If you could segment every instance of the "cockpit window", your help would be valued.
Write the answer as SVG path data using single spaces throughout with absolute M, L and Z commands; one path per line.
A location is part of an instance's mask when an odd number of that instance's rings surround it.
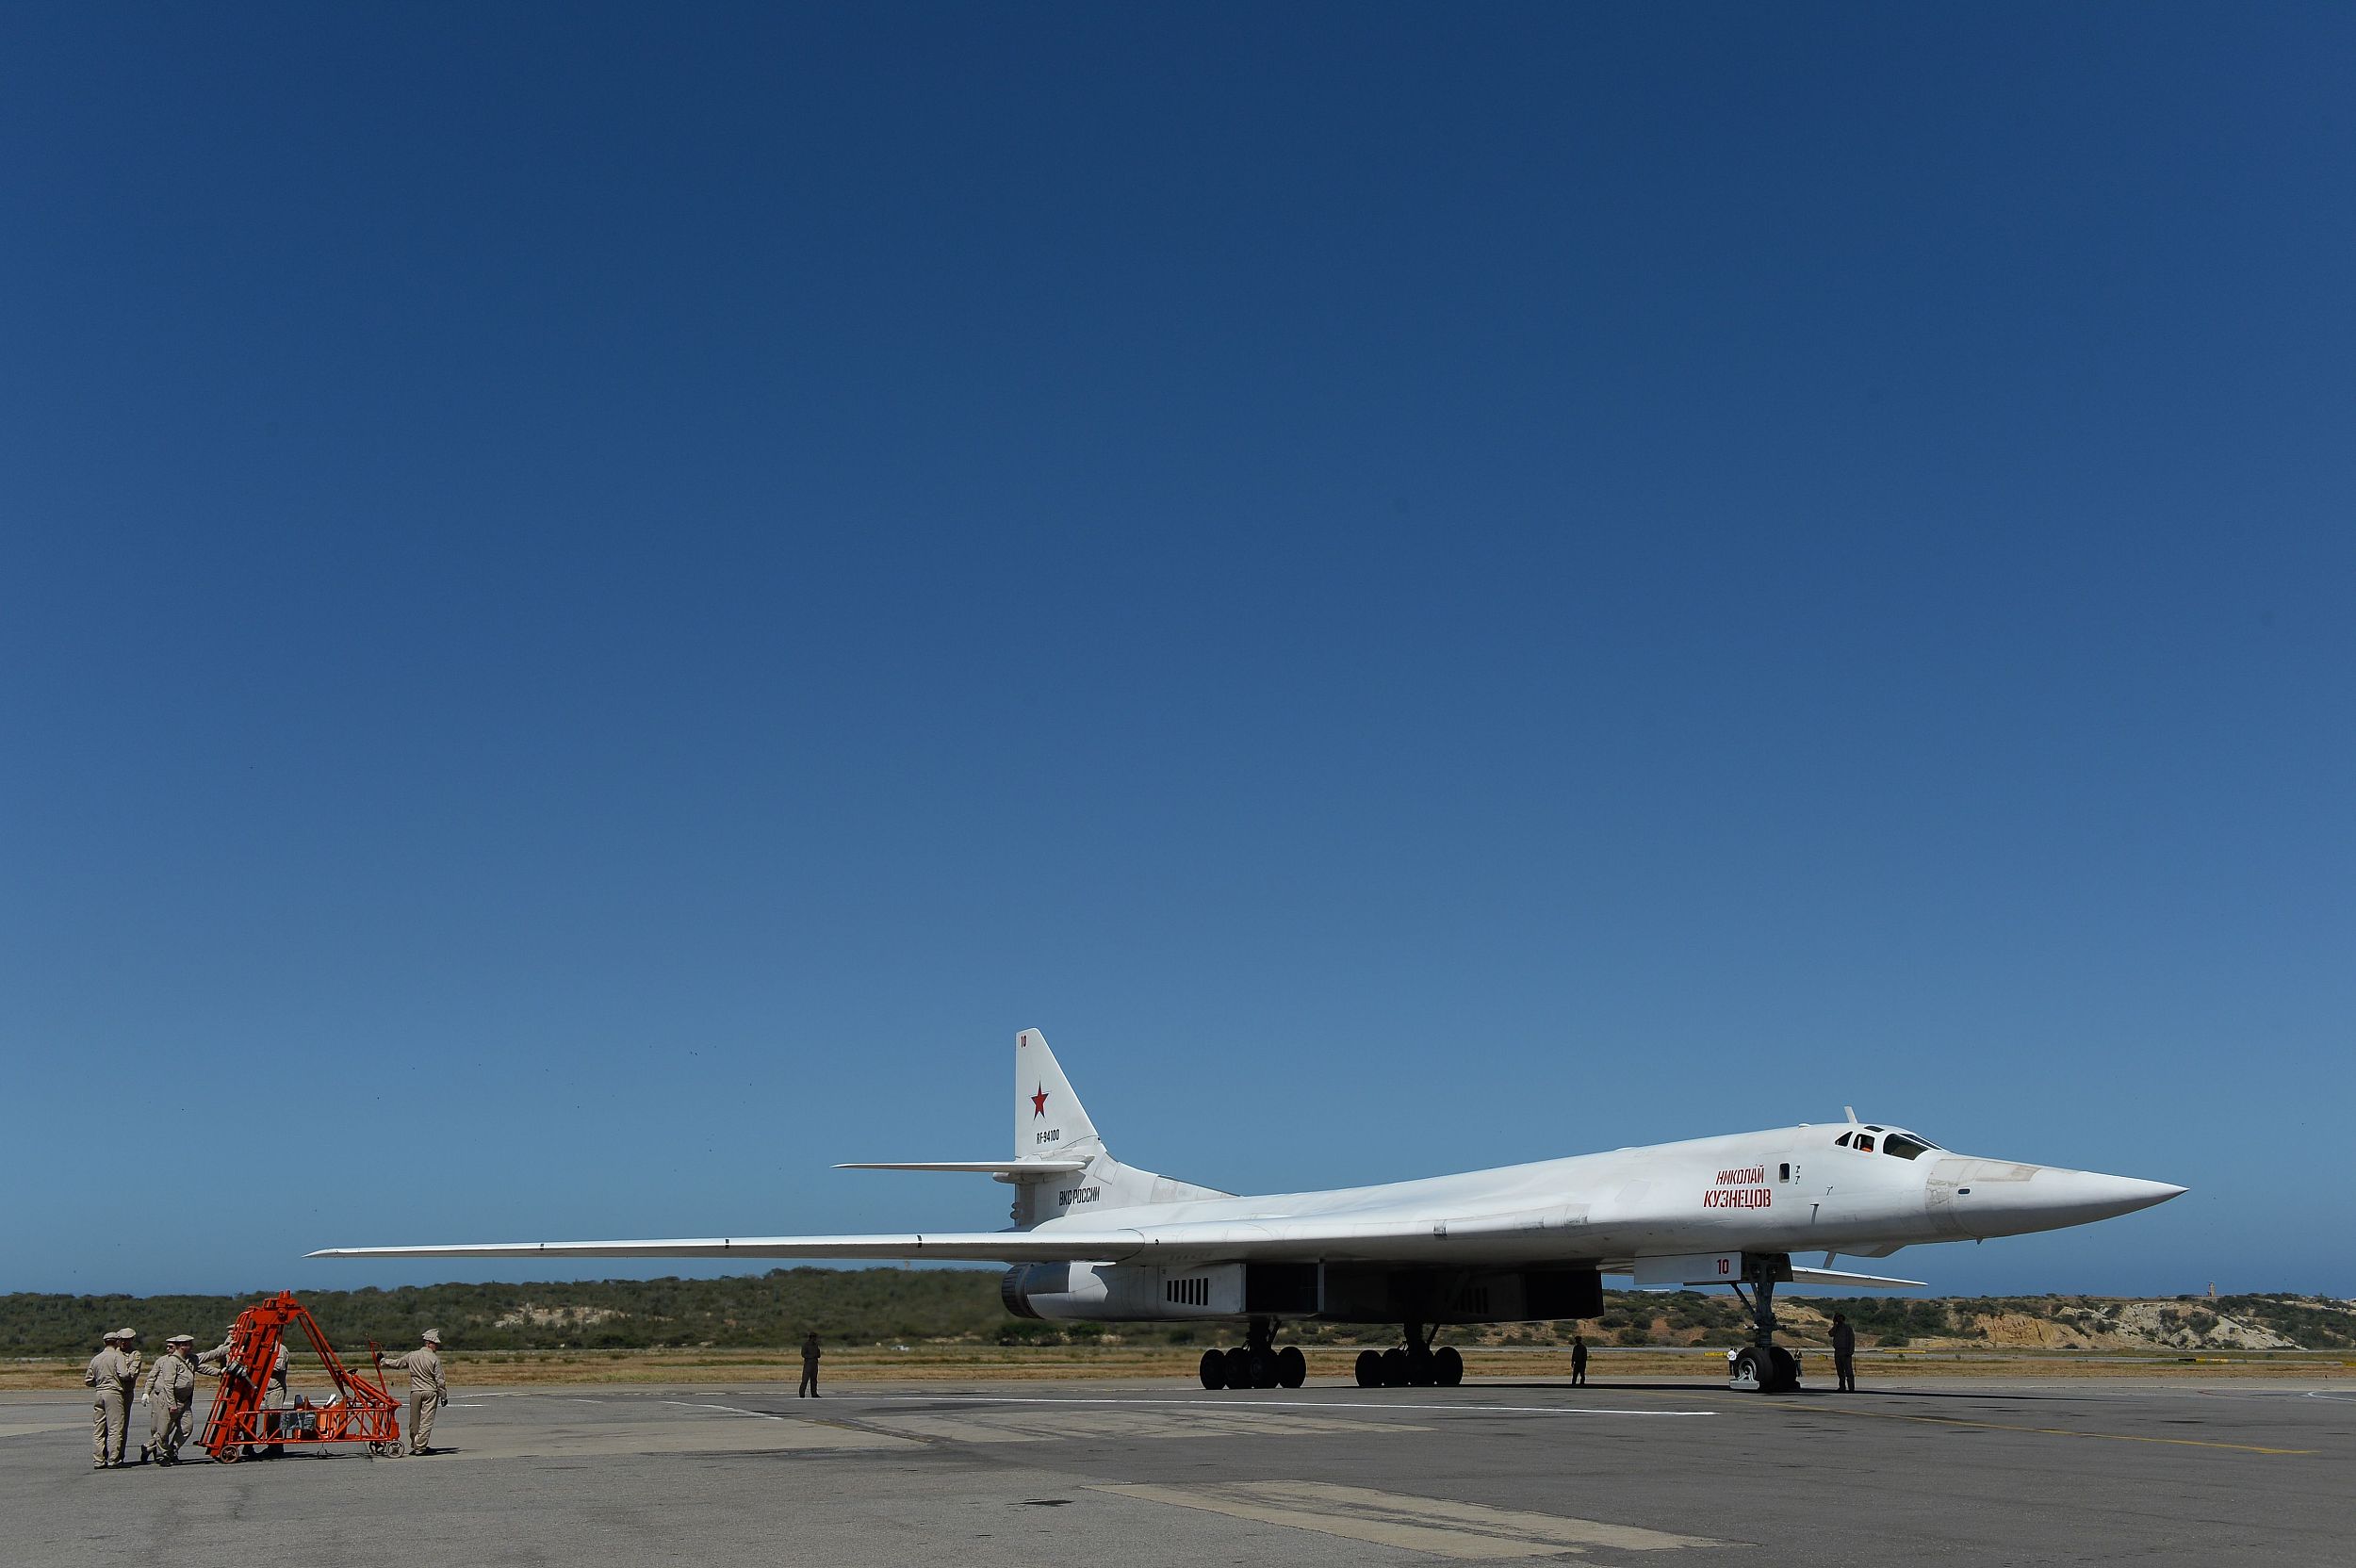
M 1844 1133 L 1835 1140 L 1836 1146 L 1846 1147 L 1850 1145 L 1852 1135 Z
M 1872 1136 L 1864 1134 L 1860 1134 L 1856 1136 L 1854 1147 L 1861 1152 L 1874 1152 L 1875 1142 Z
M 1912 1160 L 1932 1150 L 1933 1145 L 1904 1134 L 1892 1133 L 1884 1140 L 1883 1152 Z

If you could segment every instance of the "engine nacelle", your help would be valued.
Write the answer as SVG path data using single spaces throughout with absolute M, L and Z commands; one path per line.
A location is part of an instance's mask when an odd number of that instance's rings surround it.
M 1247 1266 L 1236 1262 L 1190 1268 L 1073 1262 L 1017 1266 L 1001 1278 L 1002 1301 L 1014 1315 L 1049 1320 L 1137 1321 L 1233 1316 L 1246 1313 Z

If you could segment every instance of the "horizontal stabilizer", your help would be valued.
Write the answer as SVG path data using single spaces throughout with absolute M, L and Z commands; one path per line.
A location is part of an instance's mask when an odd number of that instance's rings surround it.
M 1928 1282 L 1873 1276 L 1866 1274 L 1794 1266 L 1792 1270 L 1791 1282 L 1800 1284 L 1844 1286 L 1863 1288 L 1923 1288 Z
M 1086 1170 L 1088 1162 L 1078 1159 L 1057 1160 L 1033 1160 L 1010 1159 L 991 1161 L 876 1162 L 856 1162 L 838 1164 L 832 1168 L 974 1173 L 1013 1176 L 1067 1174 Z

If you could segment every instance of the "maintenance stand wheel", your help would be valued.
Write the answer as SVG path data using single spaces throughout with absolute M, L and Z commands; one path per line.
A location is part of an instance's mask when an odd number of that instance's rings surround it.
M 1199 1374 L 1201 1384 L 1205 1390 L 1219 1390 L 1224 1388 L 1227 1382 L 1225 1351 L 1218 1348 L 1204 1350 L 1200 1362 Z

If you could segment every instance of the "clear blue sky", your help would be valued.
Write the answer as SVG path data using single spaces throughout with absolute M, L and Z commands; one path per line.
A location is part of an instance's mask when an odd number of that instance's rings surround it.
M 2356 1039 L 2356 18 L 2344 6 L 1415 7 L 9 7 L 0 36 L 0 1289 L 248 1288 L 462 1277 L 463 1267 L 300 1264 L 322 1244 L 995 1226 L 1006 1191 L 981 1180 L 829 1172 L 831 1161 L 1003 1153 L 1013 1032 L 1045 1028 L 1123 1159 L 1245 1191 L 1374 1181 L 1861 1111 L 1968 1150 L 2186 1183 L 2167 1208 L 2067 1234 L 1904 1255 L 1952 1290 L 2356 1289 L 2346 1201 Z

